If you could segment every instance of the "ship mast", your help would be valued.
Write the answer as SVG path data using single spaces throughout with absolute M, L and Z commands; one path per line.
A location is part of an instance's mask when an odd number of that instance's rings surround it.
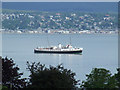
M 70 46 L 71 44 L 71 36 L 70 38 Z

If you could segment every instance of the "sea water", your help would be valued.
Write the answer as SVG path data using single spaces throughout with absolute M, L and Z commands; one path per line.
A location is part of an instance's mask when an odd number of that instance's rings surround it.
M 86 76 L 85 75 L 90 73 L 93 67 L 94 68 L 105 68 L 111 71 L 112 75 L 113 74 L 117 72 L 116 69 L 118 66 L 118 39 L 117 34 L 3 34 L 3 47 L 2 56 L 5 57 L 12 58 L 16 64 L 17 65 L 18 65 L 20 69 L 21 70 L 19 71 L 24 73 L 23 77 L 27 77 L 28 78 L 30 74 L 28 70 L 26 69 L 27 67 L 26 63 L 27 61 L 32 62 L 39 62 L 46 65 L 46 67 L 49 67 L 49 65 L 56 66 L 59 64 L 61 64 L 66 68 L 71 70 L 76 73 L 76 78 L 80 80 L 85 80 L 86 78 Z M 83 52 L 82 55 L 70 54 L 34 54 L 34 48 L 39 47 L 43 47 L 56 46 L 60 43 L 63 45 L 71 44 L 76 47 L 81 47 L 83 48 Z M 71 37 L 71 41 L 70 39 Z

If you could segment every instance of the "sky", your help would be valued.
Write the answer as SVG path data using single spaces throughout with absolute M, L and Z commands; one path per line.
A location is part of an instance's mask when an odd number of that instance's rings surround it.
M 120 1 L 120 0 L 0 0 L 0 1 L 5 2 L 116 2 Z

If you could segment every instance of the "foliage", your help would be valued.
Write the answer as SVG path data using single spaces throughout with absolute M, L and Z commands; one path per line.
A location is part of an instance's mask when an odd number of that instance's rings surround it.
M 114 76 L 113 77 L 109 70 L 107 70 L 103 68 L 94 68 L 89 75 L 86 75 L 87 78 L 86 81 L 83 81 L 81 87 L 89 89 L 87 88 L 110 88 L 108 89 L 113 88 L 117 88 L 117 82 Z
M 25 87 L 26 83 L 25 84 L 25 79 L 21 79 L 21 77 L 23 74 L 24 73 L 19 73 L 19 69 L 20 70 L 18 66 L 16 66 L 12 59 L 8 59 L 6 56 L 6 58 L 2 58 L 2 84 L 9 89 L 16 90 L 14 89 L 19 89 Z
M 35 63 L 35 62 L 31 64 L 28 62 L 27 63 L 28 68 L 27 69 L 29 70 L 31 74 L 30 75 L 30 80 L 29 84 L 27 88 L 32 88 L 36 89 L 45 88 L 68 88 L 70 89 L 75 88 L 78 82 L 79 81 L 76 81 L 74 77 L 75 75 L 76 74 L 70 71 L 72 70 L 63 69 L 65 68 L 61 65 L 59 65 L 56 67 L 50 66 L 49 68 L 45 67 L 45 65 L 40 64 L 40 61 L 39 63 Z
M 118 82 L 118 86 L 120 89 L 120 68 L 117 69 L 117 74 L 115 74 L 115 77 Z
M 14 61 L 12 59 L 8 59 L 6 56 L 6 58 L 2 58 L 2 83 L 3 85 L 2 90 L 10 90 L 29 89 L 36 89 L 38 90 L 42 88 L 66 88 L 70 89 L 70 90 L 75 88 L 76 90 L 79 80 L 78 82 L 75 78 L 75 72 L 74 74 L 71 70 L 65 69 L 62 65 L 62 64 L 55 67 L 51 66 L 47 67 L 39 62 L 37 63 L 34 62 L 30 64 L 31 63 L 27 62 L 27 68 L 30 72 L 30 74 L 28 83 L 26 83 L 24 77 L 22 80 L 21 75 L 22 77 L 23 73 L 19 73 L 19 67 L 15 65 Z M 82 90 L 83 88 L 87 89 L 92 88 L 105 88 L 103 89 L 108 88 L 106 89 L 120 88 L 120 68 L 117 69 L 118 72 L 116 74 L 112 75 L 110 71 L 103 68 L 94 68 L 91 72 L 91 73 L 85 76 L 87 77 L 86 81 L 83 81 L 81 85 Z
M 2 86 L 2 89 L 0 90 L 7 90 L 9 89 L 5 86 Z

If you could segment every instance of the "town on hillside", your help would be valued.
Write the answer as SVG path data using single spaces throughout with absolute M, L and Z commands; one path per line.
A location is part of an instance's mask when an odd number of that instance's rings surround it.
M 117 13 L 99 13 L 81 12 L 54 12 L 36 11 L 29 11 L 11 10 L 4 10 L 3 8 L 2 19 L 2 25 L 3 33 L 57 33 L 61 34 L 61 33 L 65 34 L 74 33 L 78 33 L 80 34 L 85 33 L 89 34 L 94 33 L 109 33 L 109 34 L 113 33 L 117 33 L 118 31 L 117 29 L 118 25 L 117 18 Z

